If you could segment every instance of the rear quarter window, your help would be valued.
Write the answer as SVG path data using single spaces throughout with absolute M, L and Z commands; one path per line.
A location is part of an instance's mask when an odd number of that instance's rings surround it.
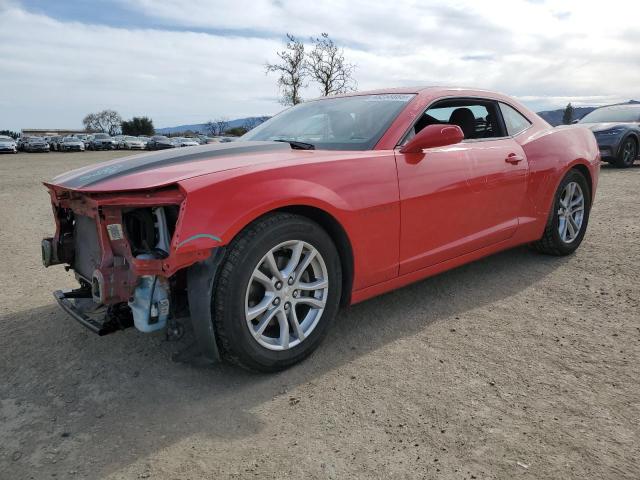
M 528 128 L 531 124 L 531 122 L 519 112 L 512 107 L 504 103 L 500 103 L 500 107 L 507 131 L 508 135 L 515 136 Z

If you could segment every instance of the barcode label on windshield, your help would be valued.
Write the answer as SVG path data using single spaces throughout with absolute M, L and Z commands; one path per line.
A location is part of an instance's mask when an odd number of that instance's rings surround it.
M 414 94 L 383 94 L 379 95 L 372 95 L 366 98 L 365 101 L 370 102 L 406 102 L 413 98 Z

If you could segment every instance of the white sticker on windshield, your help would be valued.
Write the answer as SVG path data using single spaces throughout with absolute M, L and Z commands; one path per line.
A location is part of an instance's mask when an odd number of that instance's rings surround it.
M 379 95 L 372 95 L 365 98 L 365 101 L 370 102 L 406 102 L 412 99 L 415 96 L 412 94 L 381 94 Z

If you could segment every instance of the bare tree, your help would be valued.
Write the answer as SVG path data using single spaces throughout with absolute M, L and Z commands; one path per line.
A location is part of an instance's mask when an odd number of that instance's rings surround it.
M 216 127 L 215 123 L 211 120 L 210 120 L 204 125 L 205 131 L 205 132 L 211 136 L 215 136 L 216 128 Z
M 87 131 L 108 133 L 110 135 L 114 135 L 120 131 L 122 120 L 121 116 L 115 110 L 104 110 L 97 113 L 90 113 L 84 117 L 83 122 L 84 126 Z
M 271 117 L 265 116 L 261 116 L 259 117 L 252 117 L 246 118 L 244 123 L 243 124 L 243 128 L 247 131 L 249 131 L 263 123 Z
M 258 126 L 260 122 L 259 121 L 257 117 L 248 117 L 250 118 L 246 118 L 242 126 L 246 131 L 249 131 Z
M 229 126 L 229 121 L 226 117 L 222 117 L 215 120 L 215 122 L 218 134 L 219 135 L 223 135 Z
M 227 129 L 229 125 L 228 119 L 224 117 L 221 117 L 215 120 L 209 120 L 205 125 L 205 129 L 208 134 L 212 136 L 219 136 L 224 134 Z
M 336 46 L 327 33 L 322 33 L 319 38 L 311 39 L 314 44 L 313 50 L 309 53 L 305 62 L 305 68 L 311 78 L 320 84 L 320 88 L 323 96 L 343 93 L 355 90 L 357 85 L 355 80 L 352 76 L 356 66 L 346 62 L 344 56 L 344 51 Z
M 304 81 L 306 76 L 305 61 L 305 53 L 304 44 L 292 35 L 287 33 L 287 42 L 285 48 L 277 54 L 281 61 L 279 64 L 266 64 L 266 73 L 274 72 L 279 73 L 278 85 L 282 96 L 280 102 L 284 105 L 295 105 L 302 102 L 301 93 L 301 89 L 305 87 Z

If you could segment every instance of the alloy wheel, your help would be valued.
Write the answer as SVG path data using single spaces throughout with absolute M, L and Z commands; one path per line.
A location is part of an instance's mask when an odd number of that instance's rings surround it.
M 558 231 L 561 240 L 565 243 L 572 243 L 578 236 L 581 230 L 584 217 L 585 203 L 584 195 L 581 186 L 576 182 L 570 182 L 564 188 L 560 197 L 560 205 L 557 213 L 558 217 Z
M 623 149 L 623 163 L 626 165 L 630 165 L 635 161 L 636 153 L 636 147 L 634 141 L 630 139 L 625 142 Z
M 308 338 L 320 321 L 328 298 L 329 284 L 326 264 L 319 251 L 309 243 L 299 240 L 291 240 L 279 244 L 267 252 L 254 269 L 247 286 L 245 298 L 245 319 L 250 332 L 260 345 L 271 350 L 287 350 L 296 346 Z

